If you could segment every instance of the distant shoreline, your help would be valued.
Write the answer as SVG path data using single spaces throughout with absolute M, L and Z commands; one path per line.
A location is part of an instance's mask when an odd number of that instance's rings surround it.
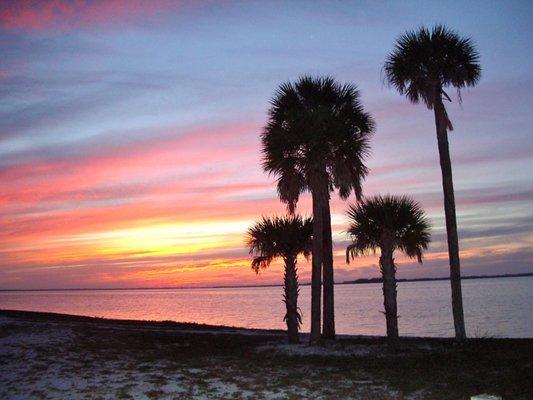
M 504 278 L 519 277 L 526 277 L 533 276 L 533 273 L 520 273 L 518 274 L 511 274 L 489 275 L 475 275 L 465 276 L 461 277 L 461 280 L 484 279 Z M 425 278 L 397 279 L 397 282 L 416 282 L 435 281 L 439 281 L 450 280 L 450 277 L 438 277 L 436 278 Z M 355 280 L 351 281 L 345 281 L 340 284 L 355 284 L 378 283 L 382 283 L 382 278 L 363 278 Z
M 143 287 L 121 288 L 62 288 L 40 289 L 0 289 L 0 292 L 36 292 L 59 291 L 101 291 L 138 290 L 180 290 L 203 289 L 220 289 L 253 288 L 282 287 L 282 284 L 267 284 L 265 285 L 233 285 L 225 286 L 221 285 L 211 286 L 199 286 L 189 287 L 185 286 L 169 287 Z M 531 273 L 505 274 L 493 275 L 477 275 L 463 276 L 461 280 L 484 279 L 506 278 L 519 277 L 528 277 L 533 276 L 533 272 Z M 377 277 L 373 278 L 362 278 L 350 281 L 336 282 L 335 285 L 358 284 L 381 283 L 383 278 Z M 409 278 L 397 279 L 397 282 L 414 282 L 443 281 L 450 280 L 450 277 L 440 277 L 432 278 L 429 277 L 425 278 Z M 310 282 L 300 283 L 300 286 L 309 286 Z

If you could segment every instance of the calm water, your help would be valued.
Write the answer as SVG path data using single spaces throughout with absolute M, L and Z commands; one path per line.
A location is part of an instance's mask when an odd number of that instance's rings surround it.
M 209 289 L 82 291 L 0 292 L 0 309 L 10 309 L 44 311 L 101 317 L 154 320 L 168 320 L 226 325 L 255 328 L 283 328 L 284 306 L 281 301 L 282 287 L 265 288 L 243 288 Z M 533 277 L 467 280 L 463 282 L 463 293 L 467 329 L 470 336 L 515 337 L 533 337 Z M 412 336 L 453 336 L 453 326 L 450 305 L 450 285 L 448 281 L 431 282 L 403 282 L 398 284 L 399 318 L 400 335 Z M 355 285 L 336 285 L 335 290 L 337 332 L 343 334 L 362 334 L 385 335 L 381 284 Z M 302 286 L 300 296 L 300 306 L 303 312 L 304 330 L 309 331 L 310 286 Z

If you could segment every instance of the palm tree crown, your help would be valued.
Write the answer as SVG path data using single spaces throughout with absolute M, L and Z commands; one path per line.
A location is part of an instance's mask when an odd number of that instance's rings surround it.
M 276 217 L 270 218 L 264 217 L 248 230 L 246 242 L 253 256 L 252 267 L 257 274 L 260 269 L 268 267 L 273 260 L 278 257 L 284 258 L 291 257 L 296 258 L 298 254 L 302 253 L 307 259 L 310 256 L 312 243 L 312 218 L 304 218 L 298 215 L 294 215 L 286 217 Z
M 262 135 L 264 159 L 263 166 L 266 171 L 278 177 L 277 189 L 281 200 L 287 204 L 290 212 L 294 210 L 300 194 L 318 185 L 327 185 L 330 191 L 337 187 L 342 198 L 347 198 L 353 190 L 358 198 L 361 196 L 361 182 L 368 172 L 363 162 L 369 151 L 368 139 L 374 127 L 374 123 L 370 115 L 364 112 L 356 86 L 350 84 L 340 85 L 332 77 L 314 78 L 305 75 L 295 83 L 286 83 L 281 85 L 272 101 L 267 124 Z
M 421 99 L 429 109 L 433 108 L 436 95 L 443 96 L 450 100 L 449 96 L 442 90 L 446 87 L 452 86 L 458 89 L 474 86 L 480 78 L 481 70 L 479 63 L 479 55 L 470 38 L 463 38 L 453 31 L 442 25 L 437 25 L 432 30 L 422 27 L 415 31 L 409 31 L 400 36 L 393 51 L 388 57 L 384 66 L 384 70 L 388 83 L 397 89 L 400 94 L 405 94 L 411 102 L 418 103 Z
M 347 262 L 352 258 L 372 252 L 376 252 L 377 248 L 383 248 L 384 235 L 390 234 L 392 238 L 392 251 L 396 249 L 402 251 L 410 258 L 415 258 L 422 263 L 422 254 L 430 242 L 429 224 L 420 205 L 411 198 L 404 196 L 387 196 L 377 196 L 363 200 L 359 204 L 350 206 L 348 213 L 351 223 L 348 230 L 349 235 L 353 237 L 353 243 L 347 248 L 346 253 Z

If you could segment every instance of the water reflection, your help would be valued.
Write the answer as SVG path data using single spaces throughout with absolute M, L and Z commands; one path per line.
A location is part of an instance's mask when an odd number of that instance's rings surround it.
M 170 290 L 67 291 L 23 292 L 0 292 L 0 308 L 25 310 L 44 311 L 102 317 L 153 320 L 170 320 L 256 328 L 273 328 L 286 329 L 283 321 L 284 307 L 281 301 L 282 287 L 265 288 L 190 289 Z M 533 300 L 533 277 L 519 278 L 468 280 L 463 282 L 463 290 L 467 328 L 469 336 L 518 337 L 533 337 L 533 324 L 530 311 Z M 448 281 L 432 282 L 402 282 L 398 284 L 399 318 L 400 334 L 408 336 L 453 336 L 453 325 L 450 304 L 450 286 Z M 380 283 L 359 285 L 336 285 L 336 311 L 337 333 L 344 334 L 385 335 L 385 327 L 382 300 L 382 291 Z M 303 313 L 304 331 L 309 331 L 310 286 L 302 286 L 299 301 Z

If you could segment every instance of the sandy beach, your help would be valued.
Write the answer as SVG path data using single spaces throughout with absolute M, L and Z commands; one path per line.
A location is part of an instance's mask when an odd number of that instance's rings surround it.
M 398 347 L 392 350 L 380 337 L 344 336 L 335 342 L 309 348 L 306 344 L 291 346 L 285 344 L 285 334 L 279 331 L 254 330 L 168 322 L 125 321 L 18 311 L 0 311 L 0 398 L 7 399 L 293 399 L 304 397 L 318 399 L 466 399 L 475 394 L 490 393 L 502 396 L 506 399 L 526 399 L 532 396 L 533 339 L 475 339 L 462 346 L 455 346 L 449 339 L 403 338 Z

